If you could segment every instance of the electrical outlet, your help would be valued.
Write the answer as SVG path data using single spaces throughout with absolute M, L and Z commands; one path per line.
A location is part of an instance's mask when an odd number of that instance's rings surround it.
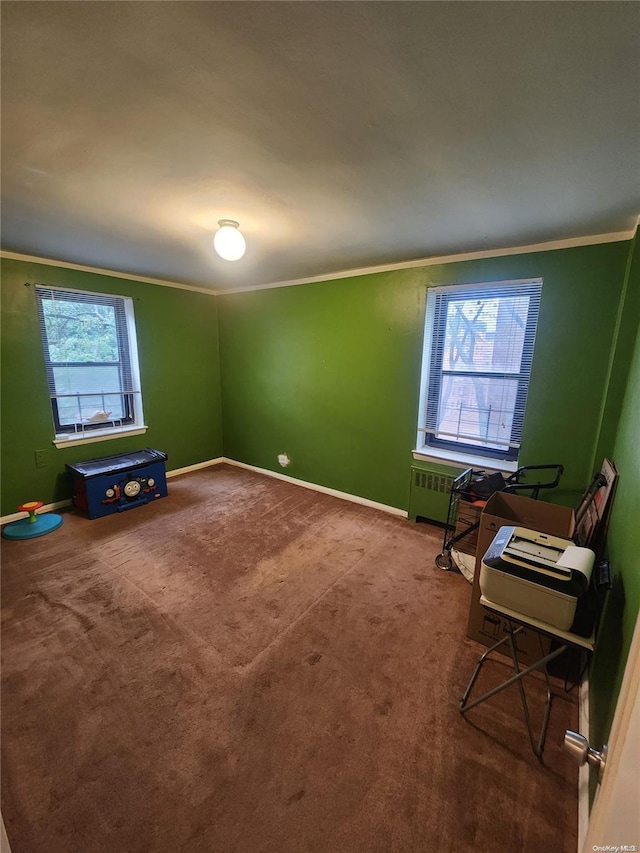
M 48 463 L 47 460 L 47 450 L 35 450 L 35 463 L 37 468 L 41 468 L 46 467 Z

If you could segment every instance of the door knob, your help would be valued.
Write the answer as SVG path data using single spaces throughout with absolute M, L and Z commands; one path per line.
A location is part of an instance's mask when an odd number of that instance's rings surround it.
M 598 782 L 602 782 L 602 777 L 605 769 L 608 746 L 604 745 L 601 751 L 597 751 L 590 747 L 588 739 L 584 736 L 576 732 L 570 730 L 566 730 L 564 740 L 564 748 L 577 762 L 581 766 L 587 763 L 597 769 L 598 773 Z

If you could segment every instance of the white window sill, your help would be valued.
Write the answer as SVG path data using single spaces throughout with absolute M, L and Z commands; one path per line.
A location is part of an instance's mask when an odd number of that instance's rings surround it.
M 514 472 L 519 467 L 517 461 L 509 461 L 493 460 L 487 457 L 475 456 L 469 454 L 446 450 L 446 451 L 433 448 L 428 451 L 415 449 L 413 451 L 413 459 L 420 460 L 443 464 L 450 464 L 476 468 L 491 472 L 499 471 L 503 473 Z
M 149 428 L 145 425 L 130 426 L 100 429 L 84 433 L 57 434 L 52 443 L 59 449 L 109 440 L 127 436 L 143 435 Z

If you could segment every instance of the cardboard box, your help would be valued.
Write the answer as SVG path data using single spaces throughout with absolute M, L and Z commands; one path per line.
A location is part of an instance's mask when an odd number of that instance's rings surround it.
M 501 526 L 511 525 L 520 526 L 569 539 L 573 537 L 575 525 L 574 511 L 570 508 L 505 492 L 497 492 L 489 498 L 481 515 L 476 554 L 476 563 L 467 630 L 467 637 L 490 647 L 506 634 L 506 620 L 497 617 L 483 608 L 479 601 L 480 597 L 479 577 L 482 558 Z M 544 653 L 549 650 L 550 640 L 531 629 L 524 628 L 517 636 L 518 659 L 528 665 L 541 657 L 540 640 L 542 640 Z M 506 643 L 500 650 L 509 655 L 509 649 Z
M 466 531 L 479 521 L 481 514 L 486 502 L 484 501 L 471 502 L 460 499 L 458 503 L 455 536 L 466 534 L 452 547 L 457 550 L 463 553 L 475 556 L 477 551 L 478 535 L 479 527 L 467 534 Z

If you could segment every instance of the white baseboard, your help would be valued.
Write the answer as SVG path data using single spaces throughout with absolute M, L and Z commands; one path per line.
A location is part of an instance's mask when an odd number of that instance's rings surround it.
M 218 464 L 227 460 L 222 457 L 218 458 L 177 469 L 165 472 L 167 479 L 192 471 Z M 72 499 L 66 499 L 64 500 L 44 505 L 39 512 L 42 513 L 51 511 L 72 505 Z M 0 526 L 26 517 L 25 512 L 18 512 L 0 517 Z
M 65 500 L 43 505 L 38 514 L 73 505 L 71 499 L 66 499 Z M 26 512 L 18 512 L 0 517 L 0 524 L 4 525 L 6 523 L 12 522 L 26 517 Z
M 176 469 L 171 470 L 166 472 L 167 479 L 187 473 L 223 463 L 229 461 L 224 457 L 218 457 L 213 459 Z
M 294 478 L 288 475 L 255 466 L 225 457 L 218 457 L 213 459 L 165 472 L 167 479 L 198 470 L 224 463 L 243 468 L 300 486 L 345 500 L 389 513 L 398 517 L 407 518 L 409 512 L 401 509 L 327 487 Z M 43 506 L 41 511 L 45 512 L 72 505 L 72 501 L 68 499 Z M 18 512 L 0 518 L 0 525 L 26 517 L 24 512 Z
M 408 518 L 408 512 L 404 510 L 364 498 L 327 487 L 298 479 L 282 473 L 262 468 L 228 458 L 223 456 L 222 461 L 231 465 L 243 468 L 297 485 L 312 490 L 327 494 L 345 500 L 372 508 L 380 510 L 399 517 Z
M 582 851 L 587 832 L 589 819 L 589 765 L 586 763 L 579 768 L 578 787 L 578 841 L 577 850 Z M 580 684 L 579 697 L 579 732 L 589 739 L 590 733 L 589 692 L 589 683 L 588 674 L 585 674 Z

